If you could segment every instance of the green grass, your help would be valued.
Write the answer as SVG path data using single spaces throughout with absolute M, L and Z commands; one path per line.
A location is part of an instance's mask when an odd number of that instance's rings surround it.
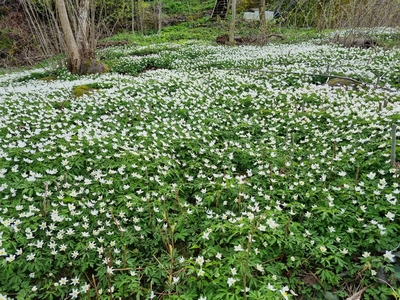
M 216 0 L 206 0 L 202 1 L 196 0 L 163 0 L 163 10 L 166 14 L 171 15 L 179 15 L 183 14 L 186 15 L 202 13 L 206 12 L 213 9 Z
M 139 46 L 151 45 L 169 42 L 175 42 L 191 40 L 206 40 L 210 41 L 215 39 L 219 35 L 223 33 L 222 29 L 210 22 L 206 20 L 195 23 L 184 22 L 180 24 L 163 28 L 160 34 L 156 34 L 155 32 L 151 32 L 148 34 L 135 33 L 127 32 L 121 33 L 105 39 L 102 41 L 126 41 Z

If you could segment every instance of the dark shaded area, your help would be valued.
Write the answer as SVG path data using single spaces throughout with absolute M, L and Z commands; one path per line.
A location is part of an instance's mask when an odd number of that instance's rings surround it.
M 354 47 L 362 48 L 367 49 L 378 46 L 378 45 L 377 41 L 371 38 L 367 37 L 356 37 L 353 35 L 348 35 L 350 36 L 345 36 L 343 37 L 339 36 L 335 37 L 335 42 L 347 48 Z
M 277 38 L 283 41 L 284 37 L 278 34 L 255 34 L 253 35 L 245 36 L 243 37 L 239 36 L 235 36 L 234 39 L 235 45 L 263 45 L 267 43 L 273 38 Z M 230 44 L 229 43 L 229 38 L 228 34 L 218 36 L 215 41 L 219 44 L 226 45 Z
M 276 19 L 289 13 L 289 11 L 295 7 L 296 6 L 298 1 L 295 0 L 289 1 L 282 0 L 274 11 L 274 19 Z
M 43 58 L 38 50 L 38 46 L 34 44 L 33 36 L 31 29 L 23 11 L 22 7 L 17 0 L 0 0 L 0 67 L 6 68 L 9 67 L 16 67 L 24 65 L 31 65 L 43 59 Z
M 215 5 L 215 6 L 211 15 L 212 18 L 216 18 L 218 17 L 224 19 L 226 18 L 230 7 L 230 1 L 226 0 L 218 0 Z

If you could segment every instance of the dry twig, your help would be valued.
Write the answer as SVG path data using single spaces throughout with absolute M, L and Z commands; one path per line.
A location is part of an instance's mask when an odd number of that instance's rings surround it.
M 362 294 L 364 293 L 367 288 L 368 287 L 364 287 L 364 288 L 354 294 L 346 299 L 347 300 L 357 300 L 361 299 Z

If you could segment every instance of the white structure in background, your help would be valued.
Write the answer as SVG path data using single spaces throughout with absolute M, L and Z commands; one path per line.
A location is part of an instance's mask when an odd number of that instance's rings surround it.
M 255 10 L 257 11 L 254 11 L 244 12 L 244 20 L 249 21 L 258 21 L 260 20 L 259 11 Z M 266 21 L 270 21 L 274 19 L 274 12 L 272 11 L 265 11 L 265 19 Z

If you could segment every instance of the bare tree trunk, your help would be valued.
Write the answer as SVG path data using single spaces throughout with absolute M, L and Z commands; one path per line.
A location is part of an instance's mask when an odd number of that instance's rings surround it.
M 32 25 L 39 37 L 39 43 L 44 53 L 48 52 L 53 56 L 62 52 L 67 56 L 67 67 L 70 72 L 74 74 L 91 74 L 108 72 L 108 67 L 103 63 L 95 61 L 95 51 L 99 34 L 99 24 L 96 25 L 96 0 L 54 0 L 55 8 L 51 5 L 52 1 L 46 1 L 47 4 L 45 12 L 47 13 L 45 20 L 49 23 L 46 28 L 41 24 L 38 18 L 40 14 L 38 8 L 32 5 L 29 0 L 25 0 L 23 4 L 24 9 L 28 16 Z M 100 16 L 104 15 L 100 11 Z
M 78 26 L 76 34 L 76 41 L 79 53 L 82 58 L 91 58 L 92 55 L 88 39 L 89 33 L 89 29 L 90 29 L 88 21 L 89 5 L 89 0 L 81 0 L 79 4 L 78 11 L 77 22 Z
M 91 50 L 91 51 L 93 58 L 95 54 L 94 52 L 97 46 L 97 42 L 99 37 L 96 32 L 96 25 L 95 21 L 96 15 L 96 0 L 91 0 L 90 8 L 91 18 L 89 32 L 88 30 L 89 36 L 89 41 L 90 45 L 89 46 Z
M 259 7 L 260 24 L 261 28 L 263 28 L 266 22 L 265 15 L 265 0 L 260 0 Z
M 232 45 L 234 44 L 234 36 L 235 30 L 236 16 L 236 12 L 237 0 L 232 0 L 231 9 L 232 13 L 232 17 L 230 26 L 229 35 L 229 44 Z
M 142 0 L 137 0 L 138 6 L 138 10 L 137 8 L 138 13 L 140 29 L 142 34 L 144 33 L 144 9 L 143 5 Z
M 162 0 L 159 0 L 158 9 L 158 34 L 160 34 L 162 29 Z
M 134 0 L 131 0 L 131 18 L 132 34 L 136 33 L 135 32 L 134 24 L 135 22 L 134 11 L 135 13 L 134 4 Z
M 58 11 L 61 27 L 64 37 L 65 42 L 67 47 L 68 57 L 68 68 L 71 73 L 75 74 L 80 71 L 81 63 L 81 56 L 79 52 L 79 49 L 74 36 L 69 19 L 67 11 L 64 0 L 56 0 L 56 7 Z

